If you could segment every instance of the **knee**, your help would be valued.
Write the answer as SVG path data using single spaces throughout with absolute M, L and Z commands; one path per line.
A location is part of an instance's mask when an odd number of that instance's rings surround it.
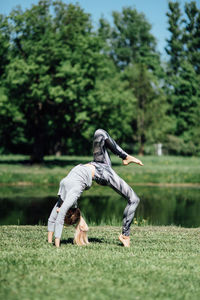
M 97 129 L 94 134 L 94 136 L 100 136 L 101 135 L 105 136 L 106 135 L 104 130 L 102 129 Z
M 56 218 L 52 218 L 51 215 L 48 219 L 48 223 L 55 223 Z
M 137 207 L 139 205 L 140 199 L 137 195 L 135 195 L 131 197 L 130 200 L 130 204 L 131 204 Z
M 55 223 L 56 219 L 56 215 L 50 215 L 48 219 L 48 223 Z

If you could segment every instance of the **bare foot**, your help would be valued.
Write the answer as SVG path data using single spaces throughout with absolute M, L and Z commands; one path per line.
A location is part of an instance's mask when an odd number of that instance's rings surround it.
M 129 154 L 126 158 L 126 159 L 123 160 L 123 164 L 126 165 L 128 165 L 130 163 L 135 163 L 140 165 L 143 166 L 143 163 L 138 159 L 130 155 Z
M 55 238 L 55 245 L 58 249 L 60 246 L 60 238 Z
M 53 234 L 54 233 L 49 231 L 48 234 L 48 243 L 51 244 L 52 244 Z
M 121 234 L 120 233 L 119 239 L 122 243 L 124 246 L 125 247 L 130 247 L 130 237 L 129 236 L 125 236 Z

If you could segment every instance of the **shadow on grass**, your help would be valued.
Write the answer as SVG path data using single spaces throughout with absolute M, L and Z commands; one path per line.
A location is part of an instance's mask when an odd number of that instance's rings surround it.
M 89 243 L 105 243 L 104 239 L 92 238 L 87 239 L 89 240 Z M 73 244 L 73 238 L 69 238 L 67 239 L 61 240 L 61 243 L 64 244 Z
M 61 240 L 61 244 L 73 244 L 73 238 L 69 238 L 67 239 Z
M 30 160 L 26 159 L 24 160 L 18 159 L 20 160 L 12 160 L 7 159 L 3 160 L 0 160 L 0 164 L 16 165 L 21 165 L 19 164 L 23 165 L 27 165 L 31 166 L 32 165 Z

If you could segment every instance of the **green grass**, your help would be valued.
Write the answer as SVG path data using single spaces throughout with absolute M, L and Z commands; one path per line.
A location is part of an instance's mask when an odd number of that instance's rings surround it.
M 143 167 L 133 164 L 125 167 L 121 164 L 121 160 L 115 157 L 112 157 L 113 167 L 116 172 L 125 180 L 129 183 L 134 184 L 152 183 L 157 184 L 167 183 L 178 184 L 183 183 L 200 184 L 200 157 L 182 157 L 164 156 L 160 157 L 152 156 L 139 157 L 145 163 Z M 45 164 L 32 166 L 27 161 L 28 157 L 22 156 L 10 156 L 0 156 L 0 184 L 19 184 L 24 185 L 35 184 L 39 185 L 48 184 L 58 184 L 61 178 L 67 175 L 67 174 L 72 167 L 79 163 L 85 163 L 92 160 L 92 157 L 66 156 L 60 157 L 58 158 L 54 156 L 50 157 L 45 157 Z
M 200 240 L 199 229 L 188 229 L 176 227 L 132 227 L 132 243 L 129 249 L 121 247 L 117 238 L 122 228 L 109 226 L 91 227 L 89 233 L 90 245 L 85 247 L 72 246 L 73 228 L 64 228 L 62 247 L 58 249 L 46 243 L 46 228 L 42 226 L 1 226 L 0 244 L 1 254 L 1 283 L 0 298 L 8 300 L 30 300 L 43 299 L 47 300 L 82 299 L 88 300 L 93 299 L 101 300 L 112 299 L 139 299 L 143 300 L 160 299 L 180 300 L 185 299 L 193 300 L 200 299 L 200 251 L 199 244 Z

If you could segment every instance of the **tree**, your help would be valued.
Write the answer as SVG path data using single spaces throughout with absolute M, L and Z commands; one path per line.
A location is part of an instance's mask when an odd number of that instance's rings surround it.
M 100 19 L 99 35 L 106 45 L 104 48 L 105 53 L 112 58 L 115 64 L 120 71 L 122 81 L 126 82 L 127 88 L 132 95 L 134 102 L 132 106 L 131 117 L 129 123 L 132 129 L 132 133 L 127 139 L 127 143 L 132 144 L 133 140 L 138 146 L 140 154 L 144 154 L 144 144 L 158 142 L 158 137 L 161 141 L 162 130 L 155 130 L 158 125 L 156 122 L 156 113 L 164 118 L 164 113 L 166 109 L 165 97 L 162 91 L 160 81 L 163 77 L 164 73 L 160 64 L 160 60 L 159 55 L 156 50 L 156 41 L 154 37 L 150 32 L 151 26 L 148 22 L 143 14 L 139 13 L 134 9 L 127 7 L 121 12 L 113 12 L 113 20 L 114 25 L 112 28 L 105 19 Z
M 0 70 L 0 152 L 4 152 L 6 153 L 10 151 L 15 151 L 18 149 L 19 145 L 24 144 L 25 140 L 23 132 L 23 128 L 25 124 L 25 121 L 22 114 L 16 105 L 12 105 L 8 98 L 8 92 L 5 87 L 6 73 L 6 67 L 9 63 L 11 58 L 10 51 L 10 28 L 8 18 L 0 14 L 0 55 L 1 59 Z
M 166 98 L 161 88 L 157 79 L 152 72 L 149 72 L 146 66 L 142 64 L 135 64 L 126 68 L 122 76 L 126 79 L 129 84 L 129 88 L 132 92 L 136 99 L 136 104 L 134 108 L 134 118 L 132 118 L 132 125 L 134 136 L 134 140 L 138 142 L 139 148 L 139 154 L 142 155 L 144 154 L 144 148 L 145 144 L 156 143 L 159 141 L 162 142 L 164 139 L 164 134 L 168 127 L 167 124 L 166 110 L 167 108 Z
M 181 63 L 181 60 L 183 56 L 183 49 L 184 51 L 182 39 L 183 37 L 182 25 L 182 21 L 181 17 L 182 17 L 181 11 L 179 6 L 179 2 L 169 2 L 169 12 L 167 12 L 168 19 L 169 25 L 168 30 L 169 30 L 171 34 L 171 38 L 167 41 L 168 45 L 165 49 L 170 58 L 170 68 L 172 73 L 173 71 L 173 74 L 177 74 Z
M 20 124 L 21 131 L 13 131 L 19 141 L 23 138 L 24 146 L 29 147 L 33 162 L 41 162 L 45 154 L 53 154 L 58 151 L 64 154 L 88 154 L 91 150 L 91 140 L 94 130 L 102 125 L 106 129 L 113 128 L 112 133 L 114 137 L 124 141 L 130 130 L 129 122 L 131 114 L 131 109 L 134 98 L 126 89 L 126 82 L 122 83 L 118 71 L 110 59 L 102 52 L 103 46 L 102 39 L 92 31 L 91 21 L 89 16 L 77 5 L 67 5 L 61 2 L 55 2 L 52 7 L 50 1 L 44 0 L 24 12 L 18 7 L 9 15 L 11 31 L 10 54 L 11 58 L 4 72 L 5 77 L 4 90 L 6 96 L 3 101 L 7 108 L 11 107 L 9 118 L 13 120 L 18 115 L 17 120 L 24 120 Z M 127 108 L 127 113 L 122 109 L 124 104 Z M 5 124 L 4 133 L 7 128 Z M 121 129 L 126 132 L 124 135 Z M 53 10 L 53 15 L 49 12 Z
M 200 77 L 196 75 L 192 65 L 186 61 L 182 63 L 181 68 L 179 72 L 179 76 L 174 77 L 174 83 L 172 95 L 173 113 L 176 117 L 176 126 L 175 135 L 182 138 L 184 142 L 183 147 L 181 154 L 186 154 L 190 155 L 193 154 L 197 154 L 198 149 L 200 144 L 198 139 L 200 130 L 199 116 L 200 114 L 200 94 L 199 90 L 200 82 Z
M 91 27 L 89 16 L 83 12 L 79 6 L 75 5 L 66 5 L 61 2 L 56 2 L 53 7 L 56 9 L 54 18 L 50 13 L 50 1 L 40 1 L 38 5 L 33 6 L 30 10 L 23 12 L 19 9 L 14 10 L 10 16 L 12 27 L 12 59 L 7 68 L 6 86 L 8 90 L 8 96 L 13 105 L 16 105 L 26 120 L 25 135 L 32 145 L 32 161 L 37 162 L 42 161 L 44 154 L 48 153 L 49 149 L 55 151 L 65 147 L 67 138 L 75 139 L 85 121 L 84 116 L 87 109 L 87 98 L 90 92 L 94 88 L 96 72 L 101 56 L 99 52 L 100 46 L 98 40 L 90 34 Z
M 185 5 L 185 9 L 186 17 L 183 21 L 185 25 L 183 38 L 184 40 L 186 51 L 186 55 L 189 61 L 194 68 L 195 72 L 200 75 L 200 9 L 198 9 L 195 1 L 191 1 L 193 2 L 187 3 Z
M 97 77 L 96 83 L 96 87 L 93 92 L 89 98 L 90 105 L 89 105 L 91 113 L 90 114 L 92 118 L 91 119 L 89 128 L 94 132 L 94 125 L 97 128 L 103 128 L 109 132 L 113 137 L 122 143 L 127 147 L 127 142 L 128 138 L 132 133 L 131 122 L 135 105 L 136 100 L 129 87 L 128 81 L 124 80 L 114 64 L 109 58 L 104 57 L 102 61 L 102 68 Z M 94 106 L 94 101 L 96 101 L 98 105 Z M 95 123 L 93 121 L 95 118 Z
M 0 85 L 2 82 L 2 80 L 5 73 L 5 68 L 9 61 L 9 55 L 10 37 L 10 30 L 8 22 L 8 19 L 2 15 L 0 15 L 0 55 L 1 59 L 0 72 Z
M 114 61 L 117 66 L 122 70 L 130 64 L 135 63 L 140 63 L 145 65 L 154 72 L 162 73 L 160 66 L 159 54 L 156 51 L 156 41 L 154 37 L 150 32 L 151 26 L 148 22 L 145 17 L 143 13 L 138 13 L 136 9 L 132 9 L 131 7 L 126 7 L 128 8 L 123 8 L 122 13 L 118 12 L 113 12 L 113 20 L 114 26 L 110 29 L 106 21 L 102 19 L 100 23 L 100 28 L 99 30 L 100 34 L 106 38 L 110 46 L 110 54 Z
M 197 121 L 199 117 L 200 96 L 199 91 L 199 41 L 199 12 L 194 1 L 190 3 L 185 4 L 185 19 L 182 15 L 178 2 L 169 2 L 169 8 L 171 12 L 167 13 L 169 20 L 171 34 L 171 38 L 168 42 L 167 52 L 170 56 L 167 73 L 168 73 L 167 84 L 168 103 L 170 104 L 170 110 L 171 118 L 175 125 L 170 138 L 175 141 L 177 145 L 176 150 L 178 154 L 197 154 L 199 147 L 199 141 L 197 132 L 199 131 L 199 121 Z

